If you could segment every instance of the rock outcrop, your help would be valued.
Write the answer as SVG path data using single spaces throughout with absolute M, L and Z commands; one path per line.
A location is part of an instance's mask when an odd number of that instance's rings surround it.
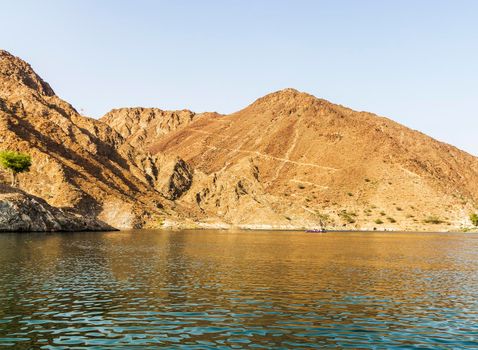
M 113 109 L 100 119 L 103 122 L 119 133 L 132 146 L 138 148 L 145 148 L 150 146 L 150 142 L 153 142 L 166 134 L 180 129 L 186 126 L 193 121 L 197 114 L 188 110 L 174 111 L 166 111 L 156 108 L 144 108 L 139 107 L 135 108 L 125 108 Z
M 45 200 L 28 194 L 20 190 L 9 187 L 10 186 L 0 185 L 0 232 L 20 232 L 24 231 L 33 232 L 72 231 L 110 231 L 115 229 L 101 221 L 92 218 L 86 217 L 80 214 L 50 206 Z

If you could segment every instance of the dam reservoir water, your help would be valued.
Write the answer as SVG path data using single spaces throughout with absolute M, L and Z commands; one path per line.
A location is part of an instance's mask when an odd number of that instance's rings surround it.
M 478 234 L 374 233 L 340 233 L 192 231 L 133 231 L 102 233 L 0 234 L 0 347 L 18 349 L 68 349 L 83 348 L 102 349 L 161 348 L 214 349 L 347 348 L 478 348 Z

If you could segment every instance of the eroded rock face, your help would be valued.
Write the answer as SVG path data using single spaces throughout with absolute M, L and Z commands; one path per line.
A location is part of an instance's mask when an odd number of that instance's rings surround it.
M 0 232 L 10 232 L 33 231 L 39 232 L 56 231 L 82 231 L 86 230 L 91 231 L 109 231 L 115 229 L 105 223 L 93 218 L 86 217 L 82 215 L 50 206 L 45 200 L 28 194 L 20 190 L 9 187 L 4 185 L 0 185 Z
M 189 110 L 171 111 L 166 111 L 156 108 L 145 108 L 137 107 L 135 108 L 124 108 L 114 109 L 101 118 L 100 120 L 115 130 L 134 147 L 138 148 L 147 149 L 151 143 L 158 139 L 162 136 L 173 131 L 178 130 L 190 124 L 197 115 Z
M 167 198 L 171 200 L 176 200 L 189 190 L 192 184 L 193 178 L 193 169 L 183 160 L 177 157 L 168 158 L 164 156 L 159 158 L 159 172 L 154 182 L 154 187 Z
M 272 227 L 282 227 L 286 228 L 289 224 L 288 220 L 283 216 L 273 210 L 271 204 L 274 198 L 266 193 L 264 186 L 258 179 L 256 168 L 251 159 L 246 159 L 228 169 L 220 170 L 211 174 L 206 174 L 196 170 L 192 187 L 182 199 L 181 197 L 181 202 L 195 203 L 203 212 L 206 216 L 213 217 L 218 217 L 223 221 L 229 223 L 234 226 L 247 225 L 269 225 Z

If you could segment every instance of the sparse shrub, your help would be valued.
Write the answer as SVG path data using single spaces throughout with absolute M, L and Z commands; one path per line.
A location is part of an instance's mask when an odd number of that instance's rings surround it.
M 365 178 L 365 182 L 370 182 L 371 180 L 369 178 Z
M 425 223 L 434 224 L 440 224 L 444 223 L 444 221 L 437 217 L 432 215 L 433 216 L 430 216 L 424 220 Z
M 473 213 L 471 214 L 470 215 L 470 220 L 473 225 L 478 227 L 478 215 L 477 213 Z
M 298 188 L 301 189 L 305 189 L 305 185 L 301 184 L 298 184 Z
M 402 211 L 403 209 L 400 207 L 396 207 L 397 212 L 398 211 Z
M 383 222 L 381 219 L 377 219 L 376 218 L 375 223 L 380 225 L 384 223 Z
M 353 197 L 353 193 L 349 192 L 346 194 L 351 197 L 352 195 Z
M 342 210 L 338 215 L 345 221 L 349 223 L 354 223 L 356 222 L 355 217 L 357 217 L 357 214 L 353 212 L 347 212 L 347 210 Z
M 381 216 L 385 216 L 387 214 L 383 211 L 381 211 L 380 214 Z
M 387 220 L 391 223 L 396 223 L 396 220 L 392 217 L 387 217 Z
M 317 216 L 321 225 L 324 226 L 331 223 L 334 220 L 331 220 L 330 215 L 322 213 L 321 213 L 317 210 L 315 210 L 315 213 Z

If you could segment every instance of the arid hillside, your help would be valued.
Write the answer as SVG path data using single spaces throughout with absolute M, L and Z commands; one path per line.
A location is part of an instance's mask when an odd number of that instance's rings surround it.
M 195 177 L 191 190 L 180 200 L 191 203 L 195 202 L 203 210 L 233 223 L 257 225 L 266 224 L 296 227 L 322 224 L 330 228 L 368 229 L 447 230 L 469 225 L 469 213 L 476 210 L 478 199 L 478 159 L 454 147 L 437 141 L 419 132 L 411 130 L 388 119 L 364 112 L 358 112 L 292 89 L 286 89 L 263 97 L 239 112 L 229 115 L 212 115 L 197 119 L 186 126 L 159 138 L 150 148 L 153 153 L 159 152 L 184 158 L 199 174 Z
M 298 229 L 325 227 L 331 229 L 455 230 L 471 227 L 470 213 L 478 212 L 478 158 L 372 113 L 358 112 L 292 89 L 283 90 L 265 96 L 239 112 L 229 115 L 214 113 L 197 114 L 188 110 L 166 111 L 155 108 L 123 108 L 113 110 L 99 120 L 82 116 L 69 104 L 58 97 L 47 83 L 39 77 L 27 63 L 5 51 L 0 51 L 0 150 L 14 150 L 29 153 L 33 160 L 31 171 L 19 176 L 22 192 L 5 191 L 4 202 L 19 208 L 25 203 L 38 203 L 37 198 L 45 200 L 45 213 L 57 213 L 61 222 L 63 212 L 79 222 L 120 228 L 143 227 L 222 227 Z M 0 172 L 0 182 L 6 182 L 5 173 Z
M 171 216 L 171 206 L 176 207 L 173 217 L 186 220 L 182 213 L 190 214 L 191 210 L 183 211 L 168 199 L 173 191 L 177 192 L 189 187 L 189 169 L 185 163 L 175 157 L 152 156 L 129 145 L 122 136 L 104 123 L 81 115 L 69 104 L 59 98 L 48 84 L 39 77 L 27 63 L 5 51 L 0 51 L 0 149 L 22 151 L 30 154 L 33 159 L 33 164 L 30 172 L 19 176 L 22 189 L 47 201 L 50 205 L 75 211 L 92 218 L 101 220 L 116 228 L 141 227 L 149 223 L 154 225 L 158 217 Z

